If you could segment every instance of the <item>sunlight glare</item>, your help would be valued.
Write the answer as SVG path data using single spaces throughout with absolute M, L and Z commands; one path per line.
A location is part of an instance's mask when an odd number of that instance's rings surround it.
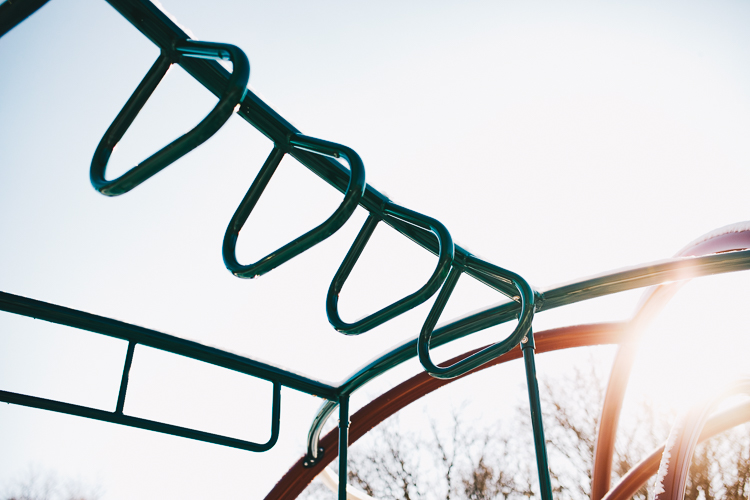
M 750 345 L 749 329 L 741 298 L 748 285 L 742 283 L 745 272 L 734 275 L 721 275 L 694 280 L 684 287 L 644 333 L 631 378 L 630 391 L 652 401 L 663 407 L 682 412 L 703 400 L 718 393 L 730 382 L 749 375 L 746 356 L 747 349 Z

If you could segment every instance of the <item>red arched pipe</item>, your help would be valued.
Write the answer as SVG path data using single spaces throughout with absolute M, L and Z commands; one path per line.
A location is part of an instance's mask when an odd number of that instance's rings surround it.
M 602 500 L 630 500 L 642 486 L 657 472 L 664 449 L 664 445 L 656 449 L 629 470 L 613 488 L 604 496 Z M 750 420 L 750 401 L 715 415 L 707 422 L 699 438 L 699 443 L 727 430 Z
M 620 347 L 614 361 L 603 404 L 595 449 L 594 466 L 592 473 L 591 500 L 601 500 L 610 488 L 616 433 L 623 401 L 634 359 L 638 347 L 640 336 L 648 323 L 655 317 L 685 282 L 679 282 L 654 287 L 646 291 L 630 324 L 627 339 Z M 676 257 L 698 256 L 750 248 L 750 223 L 742 222 L 717 229 L 700 237 L 689 244 L 677 253 Z
M 654 490 L 654 500 L 683 500 L 685 495 L 685 489 L 693 454 L 701 435 L 704 431 L 710 416 L 719 403 L 729 397 L 739 394 L 750 395 L 750 379 L 741 379 L 730 384 L 720 393 L 709 400 L 695 406 L 674 424 L 666 443 L 659 468 Z
M 601 413 L 595 448 L 592 475 L 591 500 L 600 500 L 610 488 L 616 433 L 618 427 L 620 414 L 632 367 L 639 345 L 640 335 L 648 324 L 661 310 L 682 285 L 679 283 L 667 285 L 661 285 L 647 291 L 635 316 L 627 325 L 627 334 L 619 347 L 612 366 Z
M 454 379 L 436 379 L 423 372 L 402 383 L 377 398 L 362 408 L 351 417 L 350 445 L 387 418 L 413 402 L 441 387 L 483 369 L 522 357 L 521 349 L 513 350 L 474 370 Z M 576 347 L 620 343 L 626 331 L 622 322 L 571 326 L 534 333 L 537 353 L 541 353 Z M 338 432 L 335 428 L 319 441 L 326 451 L 321 460 L 310 468 L 303 467 L 304 457 L 300 458 L 280 480 L 267 496 L 265 500 L 294 500 L 321 471 L 337 457 L 338 441 Z M 445 364 L 452 364 L 471 355 L 480 348 L 466 353 L 450 360 Z

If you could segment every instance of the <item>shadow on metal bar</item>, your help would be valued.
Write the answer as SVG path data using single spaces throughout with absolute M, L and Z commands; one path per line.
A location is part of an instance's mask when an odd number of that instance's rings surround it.
M 439 243 L 438 262 L 434 272 L 423 286 L 415 292 L 354 323 L 346 323 L 340 317 L 338 310 L 338 297 L 343 286 L 380 220 L 377 216 L 370 214 L 333 279 L 327 293 L 326 308 L 329 321 L 336 330 L 347 335 L 357 335 L 368 331 L 427 301 L 440 287 L 445 280 L 453 263 L 455 250 L 452 238 L 447 229 L 439 221 L 388 202 L 383 210 L 387 218 L 400 220 L 432 232 L 437 238 Z
M 126 193 L 182 157 L 212 137 L 227 121 L 241 102 L 247 87 L 250 70 L 249 61 L 242 50 L 233 45 L 182 39 L 174 44 L 174 51 L 162 46 L 162 52 L 102 138 L 93 156 L 90 172 L 91 184 L 101 193 L 108 196 L 115 196 Z M 233 70 L 220 100 L 208 115 L 192 129 L 116 179 L 109 181 L 105 179 L 106 167 L 113 151 L 169 69 L 175 59 L 180 57 L 230 60 L 233 65 Z
M 294 148 L 336 158 L 344 158 L 350 165 L 350 178 L 341 204 L 326 221 L 265 257 L 252 264 L 243 265 L 238 262 L 236 255 L 236 245 L 241 230 L 276 170 L 285 153 L 280 147 L 275 146 L 231 219 L 224 236 L 222 251 L 225 265 L 235 276 L 243 278 L 255 278 L 268 272 L 326 239 L 343 226 L 357 207 L 366 187 L 364 165 L 356 152 L 345 146 L 298 134 L 289 138 L 289 145 Z

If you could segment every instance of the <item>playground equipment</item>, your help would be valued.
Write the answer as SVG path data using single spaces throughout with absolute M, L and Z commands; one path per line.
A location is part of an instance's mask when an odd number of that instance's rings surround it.
M 90 173 L 93 186 L 104 195 L 117 196 L 127 193 L 213 136 L 235 112 L 274 142 L 272 150 L 228 225 L 222 247 L 225 266 L 238 278 L 260 277 L 332 235 L 344 225 L 358 205 L 370 214 L 330 284 L 325 307 L 331 325 L 345 335 L 360 335 L 414 308 L 438 294 L 418 337 L 398 346 L 352 375 L 340 386 L 332 386 L 265 363 L 146 328 L 0 291 L 0 309 L 129 341 L 116 407 L 112 412 L 0 390 L 0 401 L 76 415 L 257 452 L 273 448 L 280 433 L 281 386 L 325 398 L 308 434 L 307 451 L 266 498 L 293 499 L 330 463 L 339 456 L 338 498 L 346 498 L 347 446 L 388 416 L 436 388 L 493 365 L 524 357 L 542 499 L 552 499 L 535 368 L 535 354 L 572 347 L 601 344 L 620 344 L 607 392 L 599 433 L 592 489 L 593 500 L 625 498 L 655 472 L 650 456 L 613 488 L 609 485 L 615 430 L 639 334 L 688 278 L 750 269 L 750 223 L 724 227 L 693 242 L 671 259 L 610 273 L 552 289 L 534 289 L 519 275 L 476 257 L 455 243 L 446 227 L 439 221 L 396 204 L 365 182 L 365 166 L 356 151 L 339 144 L 304 135 L 247 88 L 250 70 L 246 55 L 236 46 L 193 40 L 149 0 L 108 0 L 115 9 L 161 49 L 161 54 L 102 138 L 93 156 Z M 271 435 L 266 443 L 257 443 L 123 414 L 131 366 L 138 343 L 269 381 L 273 384 Z M 325 222 L 254 263 L 241 265 L 236 256 L 237 237 L 285 154 L 290 155 L 344 194 L 343 201 Z M 377 225 L 383 222 L 439 257 L 436 268 L 424 285 L 417 291 L 352 324 L 343 321 L 338 312 L 338 297 Z M 178 64 L 220 99 L 218 104 L 197 126 L 115 180 L 106 180 L 106 165 L 114 149 L 171 65 Z M 649 287 L 631 321 L 583 325 L 538 332 L 532 331 L 533 314 L 581 301 L 642 287 Z M 435 329 L 438 320 L 459 279 L 465 273 L 511 300 Z M 679 447 L 678 459 L 663 466 L 658 494 L 679 498 L 691 452 L 710 413 L 705 407 L 669 440 L 668 451 Z M 399 385 L 352 415 L 350 429 L 349 395 L 374 378 L 417 356 L 426 372 Z M 517 326 L 508 337 L 439 365 L 431 361 L 430 349 L 499 324 L 518 319 Z M 21 0 L 0 5 L 0 37 L 46 2 L 34 0 Z M 747 405 L 713 418 L 705 436 L 750 418 Z M 338 406 L 340 428 L 321 439 L 322 427 Z M 233 64 L 231 73 L 215 61 L 226 60 Z M 345 159 L 348 170 L 336 158 Z

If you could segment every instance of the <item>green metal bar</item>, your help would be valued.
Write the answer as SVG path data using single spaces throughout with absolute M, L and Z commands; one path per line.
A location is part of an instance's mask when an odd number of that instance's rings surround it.
M 274 446 L 278 438 L 280 426 L 280 383 L 273 382 L 273 397 L 271 435 L 267 442 L 261 444 L 230 437 L 145 419 L 130 416 L 117 412 L 109 412 L 93 408 L 4 391 L 0 391 L 0 401 L 13 404 L 58 412 L 148 430 L 249 451 L 258 452 L 266 451 Z
M 122 375 L 119 393 L 115 413 L 119 414 L 123 413 L 126 394 L 129 378 L 129 373 L 131 368 L 136 342 L 130 341 L 128 345 L 127 353 Z
M 232 273 L 242 273 L 247 267 L 239 263 L 236 256 L 236 246 L 239 233 L 244 225 L 268 184 L 285 154 L 283 150 L 275 145 L 242 201 L 236 210 L 226 230 L 223 242 L 222 253 L 225 265 Z M 250 266 L 257 266 L 260 261 Z
M 193 41 L 157 8 L 147 0 L 109 0 L 110 4 L 171 57 L 182 48 L 182 56 L 175 60 L 201 83 L 222 99 L 228 85 L 238 72 L 236 62 L 231 75 L 215 61 L 208 61 L 203 59 L 232 57 L 232 50 L 213 47 L 199 46 Z M 638 275 L 617 273 L 553 290 L 535 297 L 539 311 L 616 292 L 665 281 L 688 278 L 684 271 L 694 271 L 693 263 L 682 267 L 657 269 Z M 390 202 L 384 195 L 371 188 L 364 187 L 358 203 L 409 238 L 440 256 L 442 249 L 439 235 L 407 218 L 389 217 L 387 213 Z M 299 136 L 299 132 L 252 93 L 247 91 L 239 107 L 239 114 L 266 135 L 279 147 L 286 148 L 292 144 L 290 138 Z M 511 319 L 524 309 L 515 301 L 488 309 L 434 331 L 430 340 L 431 346 L 437 346 L 452 340 Z M 348 193 L 355 172 L 350 160 L 351 173 L 336 161 L 323 157 L 318 153 L 333 154 L 299 144 L 288 152 L 341 192 Z M 331 401 L 338 399 L 340 393 L 346 395 L 368 380 L 414 355 L 413 344 L 418 343 L 416 339 L 400 346 L 356 374 L 339 388 L 327 387 L 332 390 Z M 486 275 L 467 265 L 472 255 L 459 247 L 455 247 L 453 258 L 455 266 L 486 284 L 511 297 L 515 296 L 514 284 L 491 275 Z M 700 265 L 705 267 L 705 275 L 747 268 L 747 254 L 739 257 L 701 261 Z M 281 377 L 289 377 L 290 387 L 298 388 L 300 383 L 308 389 L 309 385 L 299 377 L 287 372 L 243 358 L 252 365 L 254 377 L 268 369 Z M 224 356 L 229 354 L 219 350 L 221 362 L 216 362 L 216 352 L 205 352 L 206 346 L 202 346 L 196 351 L 190 345 L 182 354 L 223 366 Z M 142 170 L 144 178 L 133 175 L 134 185 L 123 184 L 119 188 L 130 189 L 155 173 Z M 173 338 L 167 344 L 173 347 L 182 339 Z M 79 318 L 71 323 L 54 321 L 78 327 Z M 113 132 L 112 137 L 126 130 L 125 126 Z M 119 337 L 110 333 L 105 334 L 134 341 L 128 336 Z M 104 180 L 104 167 L 101 167 L 101 180 Z M 105 194 L 119 194 L 116 189 Z M 326 396 L 324 392 L 317 390 L 316 394 Z M 144 166 L 141 164 L 126 175 Z M 98 159 L 108 154 L 105 150 Z
M 285 386 L 305 393 L 333 400 L 338 400 L 338 388 L 255 360 L 188 340 L 134 325 L 76 310 L 3 292 L 0 292 L 0 310 L 47 321 L 133 342 L 201 361 L 266 380 L 280 383 Z
M 536 313 L 542 311 L 619 292 L 668 282 L 750 269 L 750 249 L 698 257 L 676 258 L 635 267 L 620 271 L 605 273 L 599 276 L 536 293 L 535 303 Z M 489 327 L 515 319 L 521 308 L 517 302 L 506 302 L 455 321 L 434 330 L 430 342 L 430 347 L 435 348 Z M 385 372 L 418 355 L 417 350 L 418 337 L 402 343 L 352 374 L 338 389 L 340 394 L 350 394 Z M 317 457 L 318 440 L 323 426 L 337 406 L 336 401 L 326 401 L 321 407 L 313 420 L 308 436 L 308 457 Z
M 533 431 L 537 465 L 541 496 L 542 500 L 552 500 L 552 491 L 543 424 L 542 412 L 541 407 L 534 355 L 535 345 L 533 335 L 533 331 L 529 330 L 527 335 L 521 342 L 526 373 L 527 386 L 529 397 L 530 411 Z
M 47 3 L 50 0 L 7 0 L 0 4 L 0 38 L 26 19 Z
M 340 399 L 339 404 L 339 472 L 338 495 L 338 500 L 347 500 L 347 494 L 346 490 L 348 481 L 348 473 L 347 469 L 348 453 L 349 415 L 349 397 L 345 396 Z
M 338 406 L 337 402 L 326 400 L 318 410 L 309 429 L 307 439 L 307 450 L 304 463 L 309 467 L 313 466 L 322 455 L 324 451 L 319 445 L 319 441 L 322 430 L 325 423 Z
M 343 328 L 351 327 L 352 325 L 344 322 L 340 317 L 338 310 L 338 303 L 339 295 L 355 264 L 358 260 L 381 219 L 371 213 L 366 220 L 331 282 L 326 299 L 326 310 L 329 322 L 339 331 Z M 357 322 L 356 325 L 362 322 Z
M 107 0 L 116 10 L 148 38 L 159 47 L 169 47 L 176 42 L 187 39 L 188 35 L 160 10 L 147 0 Z M 286 120 L 251 91 L 247 90 L 237 113 L 279 147 L 285 148 L 290 137 L 300 134 L 299 130 Z M 390 200 L 372 186 L 366 186 L 360 201 L 360 205 L 408 238 L 436 255 L 440 254 L 440 242 L 433 232 L 397 218 L 385 217 L 385 208 Z M 342 193 L 346 192 L 350 179 L 350 173 L 338 162 L 304 149 L 293 148 L 288 153 L 317 175 Z M 227 70 L 214 61 L 184 58 L 177 62 L 195 79 L 218 97 L 222 94 L 229 77 Z M 466 272 L 487 285 L 509 296 L 515 293 L 514 286 L 480 274 L 468 268 Z M 470 253 L 459 246 L 455 246 L 455 259 L 460 266 Z

